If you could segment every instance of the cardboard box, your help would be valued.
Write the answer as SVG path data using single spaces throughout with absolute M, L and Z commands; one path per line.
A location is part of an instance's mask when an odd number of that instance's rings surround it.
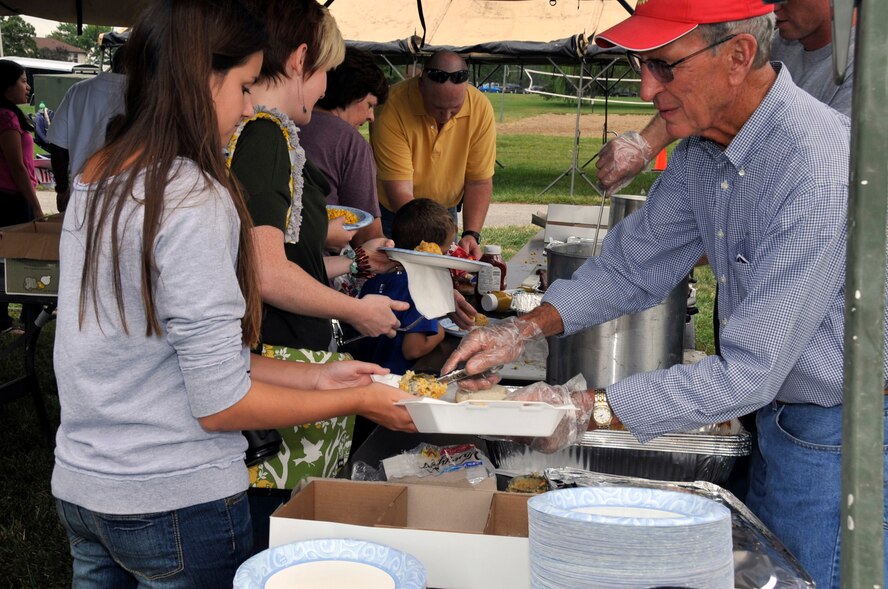
M 59 266 L 59 242 L 62 228 L 61 215 L 55 215 L 48 218 L 23 224 L 0 228 L 0 258 L 5 258 L 5 291 L 9 294 L 39 296 L 53 296 L 58 294 Z
M 324 538 L 353 538 L 385 544 L 413 555 L 422 562 L 428 573 L 428 587 L 466 589 L 500 587 L 523 589 L 530 587 L 527 503 L 529 496 L 516 494 L 428 485 L 408 485 L 328 479 L 315 479 L 272 515 L 270 523 L 270 545 L 275 546 L 300 540 Z
M 600 214 L 601 227 L 598 231 L 598 239 L 602 240 L 607 232 L 609 217 L 609 207 L 605 207 L 602 212 L 600 206 L 590 206 L 555 204 L 549 204 L 547 212 L 544 239 L 547 243 L 553 239 L 564 242 L 570 237 L 594 239 L 598 225 Z

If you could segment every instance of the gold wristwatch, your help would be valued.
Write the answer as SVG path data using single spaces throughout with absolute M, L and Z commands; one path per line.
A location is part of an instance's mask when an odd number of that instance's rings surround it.
M 594 396 L 594 400 L 592 416 L 597 428 L 602 429 L 608 429 L 613 419 L 613 413 L 611 408 L 607 401 L 606 393 L 605 389 L 596 389 Z

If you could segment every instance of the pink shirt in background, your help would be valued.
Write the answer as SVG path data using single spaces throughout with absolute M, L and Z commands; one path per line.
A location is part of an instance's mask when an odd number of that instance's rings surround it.
M 7 108 L 0 108 L 0 134 L 13 129 L 21 135 L 21 141 L 23 162 L 28 172 L 29 178 L 35 187 L 37 182 L 34 164 L 34 140 L 30 132 L 23 130 L 15 113 Z M 9 166 L 2 152 L 0 152 L 0 191 L 15 193 L 20 193 L 11 175 Z

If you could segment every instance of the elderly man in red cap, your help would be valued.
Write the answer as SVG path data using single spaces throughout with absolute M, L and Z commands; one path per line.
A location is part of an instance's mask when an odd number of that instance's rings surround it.
M 668 168 L 651 188 L 645 206 L 609 230 L 599 255 L 588 260 L 570 279 L 552 283 L 539 307 L 529 314 L 469 333 L 444 367 L 445 372 L 465 360 L 470 374 L 517 359 L 528 339 L 569 333 L 659 304 L 706 253 L 719 283 L 720 352 L 697 363 L 632 375 L 602 389 L 573 391 L 539 382 L 517 396 L 574 403 L 577 410 L 552 439 L 533 441 L 537 447 L 553 449 L 572 441 L 588 427 L 610 427 L 619 422 L 642 442 L 669 432 L 686 431 L 757 411 L 758 451 L 752 460 L 747 504 L 801 561 L 821 588 L 839 588 L 839 561 L 845 257 L 850 121 L 796 86 L 781 64 L 768 62 L 774 19 L 771 6 L 756 0 L 649 0 L 638 3 L 635 15 L 598 36 L 599 45 L 623 47 L 641 77 L 641 97 L 653 103 L 673 136 L 681 137 Z M 476 379 L 461 386 L 484 386 L 493 379 Z
M 831 2 L 827 0 L 783 0 L 775 4 L 776 30 L 771 41 L 772 60 L 782 62 L 798 86 L 834 109 L 850 117 L 851 111 L 854 70 L 854 36 L 849 52 L 844 81 L 838 85 L 833 78 Z M 599 186 L 611 195 L 627 184 L 649 164 L 655 155 L 674 141 L 676 137 L 670 135 L 662 118 L 655 115 L 641 132 L 628 131 L 608 142 L 602 149 L 596 163 Z

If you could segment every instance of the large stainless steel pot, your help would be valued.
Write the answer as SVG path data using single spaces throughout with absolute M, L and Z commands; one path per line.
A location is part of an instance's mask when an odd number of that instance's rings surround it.
M 661 304 L 636 314 L 626 315 L 566 337 L 548 337 L 547 383 L 564 383 L 578 373 L 583 373 L 589 387 L 604 387 L 635 373 L 669 367 L 682 361 L 684 331 L 687 309 L 688 285 L 684 279 Z M 548 281 L 569 278 L 590 256 L 597 255 L 601 243 L 593 244 L 591 240 L 578 243 L 557 244 L 547 250 Z M 645 196 L 618 195 L 611 197 L 609 228 L 641 207 L 645 200 Z

